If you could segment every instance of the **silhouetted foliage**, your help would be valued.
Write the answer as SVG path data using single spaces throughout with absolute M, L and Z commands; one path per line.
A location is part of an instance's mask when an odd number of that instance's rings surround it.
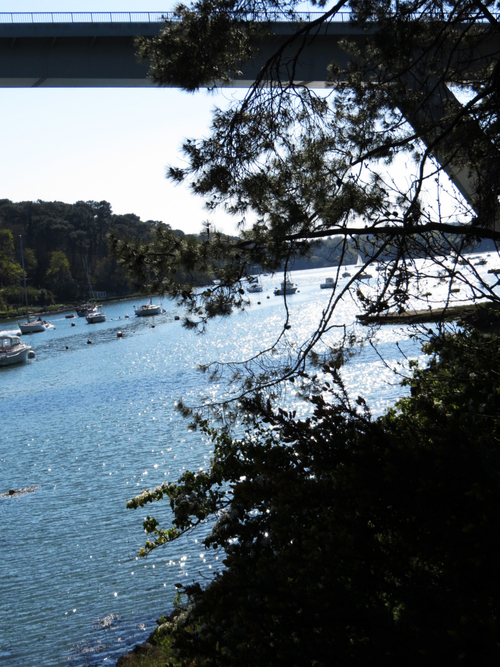
M 324 381 L 310 397 L 315 414 L 302 420 L 293 413 L 260 405 L 260 420 L 239 439 L 203 426 L 215 443 L 210 468 L 203 472 L 186 472 L 177 483 L 167 483 L 130 501 L 131 508 L 165 497 L 169 498 L 173 519 L 172 529 L 163 530 L 152 516 L 144 521 L 144 529 L 154 537 L 146 542 L 144 553 L 181 536 L 213 515 L 217 522 L 204 540 L 205 548 L 225 551 L 224 569 L 209 584 L 185 586 L 188 602 L 173 626 L 165 629 L 185 665 L 364 665 L 368 664 L 495 665 L 500 658 L 500 592 L 497 574 L 496 535 L 500 527 L 499 377 L 500 359 L 499 335 L 467 330 L 435 339 L 427 350 L 432 356 L 428 369 L 416 369 L 408 383 L 412 393 L 379 419 L 372 419 L 363 399 L 352 402 L 338 390 L 337 369 L 326 369 L 335 382 Z
M 473 286 L 474 298 L 498 302 L 496 286 L 484 279 L 464 257 L 480 243 L 488 242 L 495 251 L 500 237 L 499 182 L 495 175 L 500 167 L 498 103 L 497 3 L 406 0 L 398 3 L 364 0 L 314 3 L 318 10 L 304 19 L 297 2 L 242 2 L 210 0 L 176 7 L 177 20 L 167 23 L 158 37 L 138 39 L 139 54 L 151 61 L 150 79 L 159 85 L 178 85 L 190 91 L 236 80 L 242 64 L 259 52 L 267 54 L 255 81 L 242 100 L 233 100 L 226 109 L 215 108 L 209 136 L 184 141 L 182 166 L 171 166 L 166 174 L 175 183 L 186 183 L 211 212 L 221 208 L 233 216 L 240 236 L 229 238 L 207 225 L 200 248 L 186 259 L 192 272 L 195 267 L 217 279 L 214 288 L 201 291 L 179 281 L 169 270 L 170 248 L 160 241 L 139 249 L 122 244 L 119 251 L 130 271 L 154 264 L 157 275 L 163 275 L 162 290 L 180 297 L 187 310 L 186 326 L 204 329 L 210 319 L 249 306 L 244 294 L 247 278 L 256 271 L 272 272 L 319 265 L 320 253 L 333 246 L 335 289 L 319 326 L 325 331 L 343 297 L 359 298 L 360 308 L 370 315 L 430 306 L 420 291 L 418 258 L 430 258 L 425 275 Z M 337 20 L 342 20 L 342 38 L 332 46 L 332 61 L 323 73 L 329 87 L 318 91 L 299 78 L 302 67 L 315 57 L 307 49 Z M 348 282 L 339 280 L 343 267 L 360 254 L 365 263 Z M 367 294 L 357 281 L 367 270 L 381 269 Z M 296 371 L 303 371 L 311 345 L 301 346 Z M 262 380 L 258 371 L 246 373 L 244 381 L 258 387 Z M 275 21 L 289 21 L 290 32 L 273 32 Z M 285 374 L 276 368 L 276 382 Z
M 495 543 L 500 505 L 498 437 L 499 336 L 470 329 L 451 337 L 442 328 L 429 349 L 433 356 L 428 369 L 417 369 L 409 383 L 412 395 L 375 420 L 361 397 L 352 402 L 344 390 L 336 362 L 322 369 L 331 379 L 310 384 L 314 414 L 306 419 L 266 402 L 259 389 L 284 379 L 307 378 L 307 359 L 331 323 L 343 296 L 357 297 L 366 313 L 403 312 L 428 298 L 419 293 L 421 277 L 461 282 L 474 290 L 471 298 L 498 303 L 497 281 L 487 282 L 466 256 L 478 241 L 499 242 L 498 22 L 499 3 L 361 0 L 315 3 L 318 13 L 302 21 L 298 3 L 205 0 L 177 8 L 177 18 L 156 38 L 139 40 L 139 52 L 151 60 L 151 78 L 160 85 L 179 85 L 190 91 L 232 81 L 268 31 L 268 56 L 245 98 L 214 112 L 210 135 L 183 143 L 184 164 L 168 169 L 171 181 L 188 184 L 212 211 L 219 207 L 233 215 L 241 235 L 230 240 L 208 227 L 193 261 L 209 267 L 220 282 L 216 289 L 196 292 L 187 288 L 181 296 L 202 329 L 210 318 L 247 305 L 242 288 L 253 267 L 288 273 L 298 259 L 314 256 L 317 240 L 330 237 L 341 247 L 334 291 L 312 338 L 291 351 L 299 361 L 266 366 L 260 354 L 243 365 L 239 409 L 247 432 L 239 436 L 200 424 L 214 440 L 214 456 L 207 471 L 185 473 L 180 480 L 143 493 L 128 503 L 131 508 L 168 497 L 172 512 L 172 526 L 164 530 L 152 516 L 143 525 L 150 536 L 141 555 L 182 536 L 212 516 L 217 520 L 204 545 L 226 552 L 225 567 L 210 584 L 186 586 L 187 605 L 172 627 L 164 629 L 186 665 L 365 665 L 369 664 L 496 665 L 500 659 L 499 598 Z M 342 9 L 350 13 L 337 47 L 343 58 L 328 67 L 330 90 L 316 91 L 298 77 L 310 44 L 320 37 Z M 135 258 L 140 267 L 154 261 L 158 272 L 170 256 L 155 242 Z M 338 281 L 345 260 L 353 251 L 364 256 L 365 264 L 350 281 Z M 360 289 L 359 279 L 370 264 L 380 270 L 371 295 Z M 280 41 L 271 23 L 281 19 L 296 21 L 296 29 Z M 415 258 L 429 259 L 424 275 Z M 133 255 L 124 244 L 123 258 Z

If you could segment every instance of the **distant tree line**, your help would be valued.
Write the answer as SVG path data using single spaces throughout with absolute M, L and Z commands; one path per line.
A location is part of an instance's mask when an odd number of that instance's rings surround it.
M 122 215 L 114 214 L 108 201 L 79 201 L 74 203 L 35 201 L 14 202 L 4 198 L 0 202 L 0 309 L 23 304 L 20 236 L 23 241 L 23 249 L 29 305 L 47 305 L 57 302 L 69 302 L 87 298 L 89 289 L 86 265 L 92 286 L 95 291 L 105 291 L 111 296 L 124 296 L 143 286 L 119 262 L 109 246 L 108 236 L 111 232 L 115 238 L 141 245 L 151 242 L 155 228 L 171 230 L 170 225 L 154 220 L 143 221 L 133 213 Z M 335 265 L 340 261 L 341 249 L 338 239 L 331 237 L 316 244 L 309 255 L 295 260 L 294 269 L 318 268 Z M 352 243 L 344 257 L 344 263 L 354 263 L 360 250 Z M 181 230 L 172 230 L 179 237 L 185 236 Z M 203 280 L 194 282 L 207 282 L 208 274 Z M 257 273 L 261 268 L 257 266 L 253 268 Z
M 23 303 L 20 237 L 23 241 L 24 260 L 30 305 L 45 305 L 55 302 L 69 302 L 88 297 L 89 290 L 86 265 L 94 291 L 104 291 L 113 296 L 122 296 L 135 291 L 138 287 L 110 253 L 107 236 L 111 231 L 124 240 L 146 242 L 150 240 L 152 229 L 165 223 L 149 220 L 144 222 L 135 214 L 116 215 L 107 201 L 81 201 L 71 204 L 60 202 L 28 201 L 16 203 L 4 198 L 0 203 L 0 308 Z
M 95 291 L 104 291 L 111 296 L 124 296 L 144 287 L 145 275 L 140 279 L 137 273 L 125 266 L 110 248 L 109 235 L 126 243 L 130 241 L 137 249 L 151 242 L 159 229 L 169 232 L 169 236 L 190 238 L 190 245 L 203 244 L 203 235 L 186 235 L 180 230 L 172 230 L 170 225 L 154 220 L 143 221 L 133 213 L 122 215 L 114 214 L 109 202 L 81 201 L 71 204 L 60 202 L 28 201 L 15 203 L 3 198 L 0 202 L 0 308 L 4 309 L 24 303 L 20 243 L 22 237 L 29 304 L 42 306 L 60 302 L 71 302 L 89 297 L 88 276 Z M 369 252 L 370 239 L 348 241 L 347 246 L 339 237 L 331 236 L 313 244 L 305 256 L 295 257 L 293 269 L 320 268 L 345 263 L 356 263 L 357 255 Z M 180 276 L 193 284 L 210 282 L 211 271 L 197 267 L 189 278 Z M 261 266 L 252 266 L 252 272 L 260 272 Z M 182 267 L 176 267 L 176 274 L 183 273 Z

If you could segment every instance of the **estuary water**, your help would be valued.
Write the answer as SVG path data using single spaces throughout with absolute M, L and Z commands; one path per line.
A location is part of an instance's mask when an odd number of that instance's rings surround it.
M 263 278 L 264 293 L 251 295 L 252 306 L 246 313 L 234 314 L 211 323 L 205 336 L 184 330 L 175 316 L 182 314 L 174 302 L 163 299 L 164 314 L 151 318 L 134 318 L 133 301 L 106 306 L 107 322 L 88 326 L 84 318 L 66 319 L 63 314 L 49 318 L 57 329 L 26 337 L 37 357 L 26 364 L 0 369 L 0 493 L 35 486 L 35 491 L 10 498 L 0 496 L 0 665 L 7 667 L 23 665 L 73 666 L 114 665 L 117 658 L 133 645 L 145 640 L 160 615 L 170 613 L 177 581 L 208 580 L 219 564 L 218 554 L 206 553 L 199 543 L 204 535 L 195 533 L 140 560 L 135 557 L 145 538 L 141 520 L 150 513 L 168 527 L 169 509 L 167 501 L 143 510 L 126 510 L 126 501 L 142 490 L 179 477 L 185 469 L 196 470 L 208 464 L 212 446 L 200 433 L 191 431 L 174 406 L 180 396 L 193 403 L 203 392 L 223 391 L 223 387 L 212 387 L 196 367 L 211 360 L 238 361 L 253 354 L 278 336 L 285 314 L 283 299 L 271 293 L 280 280 L 278 276 Z M 381 328 L 377 336 L 384 363 L 369 344 L 360 350 L 344 370 L 348 388 L 364 396 L 378 413 L 404 393 L 391 371 L 403 352 L 410 358 L 421 354 L 407 327 Z M 293 272 L 300 292 L 287 298 L 291 321 L 290 333 L 299 339 L 314 328 L 332 293 L 318 288 L 332 269 Z M 336 321 L 353 321 L 355 304 L 346 302 Z M 0 329 L 16 329 L 15 323 L 2 322 Z

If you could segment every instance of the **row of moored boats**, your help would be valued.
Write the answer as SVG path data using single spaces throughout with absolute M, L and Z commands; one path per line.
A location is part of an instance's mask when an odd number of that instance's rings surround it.
M 0 332 L 0 367 L 8 366 L 25 362 L 28 359 L 36 357 L 31 347 L 23 342 L 20 337 L 20 334 L 27 335 L 25 334 L 39 333 L 51 329 L 55 329 L 54 325 L 40 317 L 37 319 L 30 319 L 28 311 L 26 322 L 19 323 L 19 331 L 8 331 Z M 106 316 L 102 311 L 98 305 L 93 302 L 87 302 L 80 305 L 76 310 L 78 317 L 85 317 L 88 323 L 92 324 L 106 321 Z M 135 315 L 141 317 L 161 314 L 162 310 L 161 305 L 153 304 L 151 297 L 149 302 L 138 307 L 134 307 Z
M 288 277 L 285 280 L 281 282 L 280 286 L 274 289 L 274 295 L 279 296 L 294 294 L 298 291 L 298 287 Z M 358 256 L 358 260 L 355 266 L 356 276 L 357 280 L 368 280 L 372 277 L 370 274 L 363 270 L 364 265 L 359 255 Z M 253 276 L 249 278 L 250 285 L 246 288 L 248 293 L 259 293 L 263 291 L 263 288 L 259 278 Z M 320 289 L 333 289 L 335 286 L 335 280 L 331 277 L 327 277 L 324 282 L 320 284 Z M 347 278 L 351 277 L 351 273 L 346 270 L 342 274 L 342 278 Z
M 88 302 L 80 305 L 76 310 L 78 317 L 85 317 L 89 324 L 104 322 L 106 321 L 106 315 L 102 311 L 101 307 L 93 302 Z M 149 316 L 161 314 L 163 308 L 158 304 L 154 304 L 150 296 L 149 302 L 138 307 L 134 307 L 134 312 L 137 317 Z
M 24 362 L 28 358 L 34 358 L 34 353 L 29 345 L 24 344 L 18 334 L 28 334 L 37 333 L 56 328 L 50 322 L 40 317 L 36 319 L 30 319 L 26 281 L 22 237 L 20 237 L 20 247 L 22 264 L 24 288 L 26 307 L 26 321 L 19 324 L 20 333 L 10 331 L 0 332 L 0 366 L 8 366 Z M 96 302 L 89 276 L 87 264 L 85 264 L 89 289 L 90 300 L 77 307 L 76 312 L 79 317 L 85 317 L 89 325 L 106 321 L 106 316 Z M 138 307 L 134 307 L 135 315 L 140 317 L 161 314 L 162 306 L 154 303 L 150 294 L 149 302 Z M 74 317 L 73 314 L 66 317 Z

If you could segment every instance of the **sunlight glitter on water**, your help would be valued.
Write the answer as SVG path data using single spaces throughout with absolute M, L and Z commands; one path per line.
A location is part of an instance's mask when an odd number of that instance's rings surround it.
M 251 296 L 252 306 L 247 312 L 213 322 L 204 338 L 184 330 L 174 318 L 175 304 L 163 302 L 168 312 L 148 322 L 125 318 L 129 302 L 106 307 L 108 322 L 89 326 L 80 318 L 71 322 L 58 315 L 56 329 L 29 338 L 37 356 L 34 362 L 0 371 L 0 421 L 3 430 L 0 445 L 0 490 L 40 485 L 35 492 L 16 498 L 1 498 L 2 522 L 0 553 L 3 575 L 0 579 L 0 662 L 7 667 L 30 664 L 58 667 L 69 658 L 76 667 L 101 664 L 106 657 L 111 663 L 132 644 L 145 639 L 157 617 L 170 612 L 178 578 L 188 581 L 199 576 L 210 577 L 221 561 L 210 551 L 200 558 L 200 543 L 209 523 L 191 537 L 152 554 L 143 566 L 135 557 L 144 540 L 141 521 L 152 512 L 164 527 L 169 525 L 170 511 L 167 501 L 135 512 L 125 509 L 126 501 L 145 487 L 152 488 L 166 480 L 175 480 L 186 470 L 206 467 L 214 446 L 199 433 L 189 431 L 174 405 L 180 397 L 196 403 L 203 394 L 215 399 L 228 389 L 222 381 L 211 385 L 196 365 L 218 359 L 227 363 L 243 359 L 277 340 L 285 314 L 284 301 L 271 293 L 277 278 L 263 278 L 264 293 Z M 411 359 L 422 354 L 403 326 L 379 330 L 377 338 L 388 369 L 368 344 L 359 350 L 342 372 L 353 394 L 366 396 L 376 415 L 404 393 L 390 370 L 400 357 L 397 342 Z M 297 344 L 310 332 L 330 297 L 318 285 L 332 270 L 294 272 L 300 291 L 288 299 L 291 327 L 286 336 Z M 356 311 L 350 301 L 338 317 L 339 324 L 352 322 Z M 115 615 L 116 623 L 96 628 L 95 620 Z M 339 340 L 338 331 L 331 332 L 329 341 Z

